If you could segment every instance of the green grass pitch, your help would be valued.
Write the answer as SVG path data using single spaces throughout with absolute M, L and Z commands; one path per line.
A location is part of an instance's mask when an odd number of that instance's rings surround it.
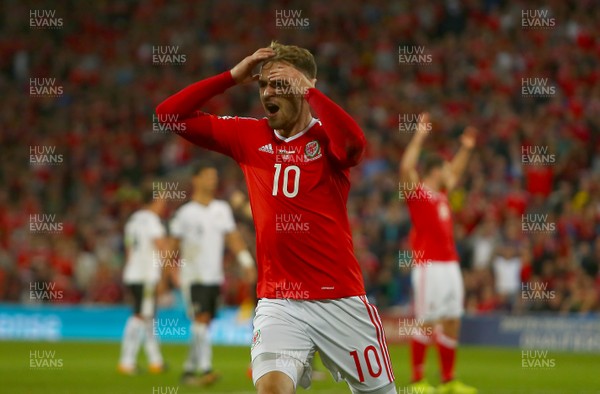
M 170 364 L 170 371 L 161 375 L 152 375 L 145 373 L 135 376 L 122 376 L 117 373 L 116 366 L 120 346 L 115 343 L 53 342 L 0 342 L 0 392 L 14 394 L 63 394 L 67 393 L 138 394 L 235 393 L 254 393 L 253 386 L 246 374 L 249 363 L 249 349 L 244 347 L 214 347 L 214 367 L 222 376 L 221 380 L 209 388 L 196 388 L 180 386 L 178 379 L 187 350 L 185 345 L 163 344 L 162 348 L 165 359 Z M 479 388 L 479 393 L 510 394 L 583 394 L 600 393 L 600 356 L 595 354 L 583 354 L 563 353 L 549 351 L 543 363 L 533 363 L 533 368 L 523 366 L 522 356 L 520 350 L 483 347 L 461 347 L 458 356 L 457 375 L 463 381 Z M 390 352 L 400 394 L 418 394 L 403 388 L 409 379 L 408 347 L 390 346 Z M 329 374 L 327 380 L 314 382 L 312 388 L 306 393 L 325 394 L 350 393 L 345 383 L 336 384 Z M 428 352 L 427 375 L 431 383 L 438 384 L 437 353 L 431 347 Z M 145 366 L 144 356 L 141 356 L 140 365 Z M 32 363 L 42 367 L 30 367 Z

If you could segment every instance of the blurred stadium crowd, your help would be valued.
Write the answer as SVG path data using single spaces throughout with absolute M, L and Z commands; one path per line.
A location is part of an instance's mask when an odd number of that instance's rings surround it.
M 225 70 L 272 40 L 307 47 L 315 54 L 318 65 L 318 87 L 349 112 L 363 128 L 370 145 L 362 163 L 352 171 L 353 185 L 348 205 L 358 258 L 363 268 L 367 292 L 383 308 L 407 308 L 410 303 L 410 268 L 399 263 L 399 253 L 408 249 L 409 213 L 399 197 L 397 167 L 411 133 L 400 131 L 399 117 L 428 109 L 435 121 L 425 149 L 449 156 L 458 149 L 458 136 L 468 123 L 480 128 L 479 144 L 460 187 L 450 195 L 455 222 L 455 233 L 464 273 L 467 313 L 542 311 L 587 313 L 600 310 L 600 42 L 597 27 L 600 9 L 594 1 L 458 1 L 396 1 L 257 2 L 231 1 L 157 1 L 54 2 L 53 7 L 65 23 L 57 29 L 36 29 L 29 26 L 30 9 L 50 8 L 34 2 L 2 1 L 0 47 L 0 89 L 3 93 L 0 122 L 0 301 L 32 302 L 28 291 L 33 282 L 52 282 L 64 294 L 58 302 L 122 303 L 121 277 L 124 255 L 122 235 L 123 222 L 139 205 L 141 183 L 153 180 L 177 181 L 181 190 L 189 190 L 187 169 L 194 159 L 207 156 L 219 166 L 222 182 L 220 198 L 233 199 L 240 225 L 250 244 L 253 240 L 252 221 L 242 214 L 243 176 L 232 160 L 195 148 L 179 137 L 154 129 L 153 111 L 160 101 L 186 85 Z M 224 115 L 263 116 L 255 86 L 236 87 L 208 104 L 204 111 Z M 59 97 L 30 97 L 30 78 L 54 78 L 64 91 Z M 522 10 L 545 9 L 557 23 L 549 28 L 522 27 Z M 544 97 L 524 97 L 521 78 L 547 78 L 555 93 Z M 310 25 L 289 30 L 276 26 L 276 10 L 300 10 Z M 431 56 L 431 63 L 421 65 L 399 64 L 400 46 L 418 46 Z M 29 163 L 32 146 L 55 147 L 63 162 L 50 165 Z M 153 64 L 153 47 L 176 46 L 186 59 L 179 64 Z M 34 214 L 55 214 L 62 228 L 56 233 L 31 231 L 30 220 Z M 240 283 L 230 262 L 224 296 L 228 304 L 240 303 Z M 523 160 L 523 147 L 545 147 L 553 162 L 535 166 Z M 528 214 L 541 218 L 546 230 L 527 231 L 523 224 Z M 543 289 L 542 296 L 526 296 L 523 289 Z M 183 201 L 170 201 L 171 212 Z

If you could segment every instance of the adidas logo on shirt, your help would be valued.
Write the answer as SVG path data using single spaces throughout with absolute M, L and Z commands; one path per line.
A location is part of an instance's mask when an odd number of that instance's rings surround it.
M 270 143 L 268 144 L 266 144 L 259 148 L 258 150 L 264 152 L 274 154 L 274 149 L 273 151 L 272 144 Z

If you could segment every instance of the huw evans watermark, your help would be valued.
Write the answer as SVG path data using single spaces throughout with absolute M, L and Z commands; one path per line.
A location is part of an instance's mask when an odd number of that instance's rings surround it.
M 411 134 L 420 131 L 428 133 L 432 131 L 432 122 L 423 123 L 424 114 L 407 113 L 400 113 L 398 117 L 398 129 L 400 133 L 406 133 Z M 420 124 L 423 130 L 419 130 Z
M 521 12 L 521 24 L 522 28 L 527 29 L 548 29 L 556 27 L 556 19 L 550 15 L 550 11 L 547 9 L 537 10 L 539 9 L 522 9 Z
M 56 214 L 29 214 L 29 228 L 30 232 L 35 233 L 44 233 L 48 234 L 55 233 L 61 233 L 63 230 L 63 223 L 58 221 Z
M 180 250 L 154 250 L 153 253 L 153 266 L 161 268 L 181 268 L 186 266 L 187 262 L 185 258 L 180 258 Z
M 29 9 L 29 24 L 30 28 L 37 29 L 59 29 L 64 26 L 64 22 L 62 17 L 57 17 L 57 9 Z
M 305 86 L 302 86 L 302 79 L 298 78 L 284 78 L 276 82 L 275 95 L 281 97 L 303 97 L 307 94 L 309 87 Z
M 427 201 L 433 199 L 433 191 L 425 187 L 423 183 L 419 182 L 399 182 L 398 189 L 399 187 L 399 199 L 404 200 Z
M 152 325 L 152 332 L 154 336 L 159 337 L 186 337 L 188 333 L 188 328 L 186 322 L 182 321 L 178 318 L 154 318 Z
M 429 391 L 426 392 L 427 388 L 426 387 L 406 386 L 399 386 L 397 389 L 397 394 L 426 394 L 431 392 Z
M 171 132 L 179 133 L 187 131 L 187 125 L 184 121 L 180 120 L 180 114 L 152 114 L 152 133 L 173 133 Z
M 29 78 L 29 93 L 31 97 L 59 97 L 63 95 L 64 91 L 63 86 L 57 84 L 57 78 Z
M 550 84 L 549 78 L 536 78 L 521 78 L 521 93 L 523 97 L 551 97 L 555 96 L 557 92 L 556 87 Z
M 294 147 L 292 146 L 290 147 L 276 148 L 275 159 L 276 163 L 288 163 L 286 164 L 292 163 L 296 164 L 300 163 L 304 163 L 305 159 L 303 148 L 298 146 Z
M 398 58 L 399 64 L 406 65 L 430 65 L 433 59 L 431 54 L 427 53 L 425 47 L 421 45 L 400 45 L 398 48 Z
M 522 164 L 527 165 L 552 165 L 556 163 L 556 155 L 549 152 L 549 146 L 538 146 L 534 145 L 532 146 L 521 146 L 521 160 Z
M 64 159 L 63 154 L 57 153 L 57 147 L 55 146 L 39 145 L 29 146 L 29 160 L 30 164 L 35 165 L 58 165 L 63 163 Z
M 536 282 L 526 282 L 521 284 L 521 298 L 525 300 L 547 300 L 554 299 L 556 295 L 554 290 L 548 290 L 548 283 Z
M 56 289 L 56 282 L 30 282 L 29 291 L 29 296 L 30 300 L 47 301 L 55 301 L 63 299 L 63 291 Z
M 180 47 L 175 45 L 165 45 L 161 46 L 153 45 L 152 48 L 152 63 L 155 65 L 183 65 L 187 60 L 186 54 L 180 53 Z
M 310 223 L 303 219 L 303 214 L 287 214 L 276 214 L 275 219 L 276 233 L 308 233 L 310 230 Z
M 30 369 L 43 370 L 51 370 L 62 369 L 64 366 L 63 359 L 57 357 L 56 351 L 52 350 L 30 350 L 29 355 L 29 365 Z
M 182 201 L 187 199 L 187 192 L 182 189 L 179 182 L 155 181 L 152 184 L 152 194 L 153 199 L 166 200 Z
M 298 9 L 280 9 L 275 11 L 275 22 L 276 28 L 283 29 L 308 29 L 310 26 L 310 22 L 308 17 L 303 16 L 303 11 Z
M 275 298 L 282 298 L 305 299 L 309 299 L 309 291 L 304 289 L 302 282 L 279 281 L 275 283 Z
M 398 253 L 398 262 L 400 268 L 412 268 L 423 265 L 428 266 L 432 266 L 432 260 L 424 257 L 425 251 L 423 250 L 400 250 Z
M 546 350 L 521 350 L 521 367 L 528 369 L 552 369 L 556 367 L 556 360 L 549 357 L 549 352 Z
M 275 364 L 276 362 L 276 367 L 281 368 L 296 367 L 298 360 L 302 360 L 303 351 L 295 350 L 284 350 L 276 352 Z
M 399 336 L 404 337 L 425 336 L 427 337 L 433 335 L 433 326 L 426 326 L 424 319 L 408 318 L 400 318 L 399 321 Z
M 152 386 L 152 392 L 149 394 L 178 394 L 179 387 L 177 386 Z
M 549 221 L 549 214 L 522 214 L 521 226 L 522 232 L 531 233 L 551 233 L 556 231 L 556 223 Z

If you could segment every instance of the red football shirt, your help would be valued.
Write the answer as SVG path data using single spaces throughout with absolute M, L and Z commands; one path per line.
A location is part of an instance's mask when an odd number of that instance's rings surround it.
M 258 279 L 257 294 L 259 298 L 328 299 L 365 295 L 361 270 L 354 253 L 346 206 L 350 185 L 348 168 L 357 164 L 366 144 L 362 131 L 347 113 L 316 89 L 310 89 L 305 97 L 319 120 L 313 119 L 305 130 L 287 139 L 269 127 L 266 119 L 216 116 L 196 111 L 207 100 L 234 85 L 230 71 L 196 83 L 167 99 L 157 107 L 157 114 L 162 123 L 171 123 L 181 136 L 202 147 L 228 155 L 237 161 L 245 175 L 256 230 Z
M 410 239 L 413 255 L 418 263 L 430 262 L 452 262 L 459 261 L 453 238 L 453 227 L 450 208 L 447 196 L 444 192 L 435 192 L 419 184 L 416 188 L 415 192 L 407 193 L 406 200 L 411 217 L 412 227 L 410 233 Z

